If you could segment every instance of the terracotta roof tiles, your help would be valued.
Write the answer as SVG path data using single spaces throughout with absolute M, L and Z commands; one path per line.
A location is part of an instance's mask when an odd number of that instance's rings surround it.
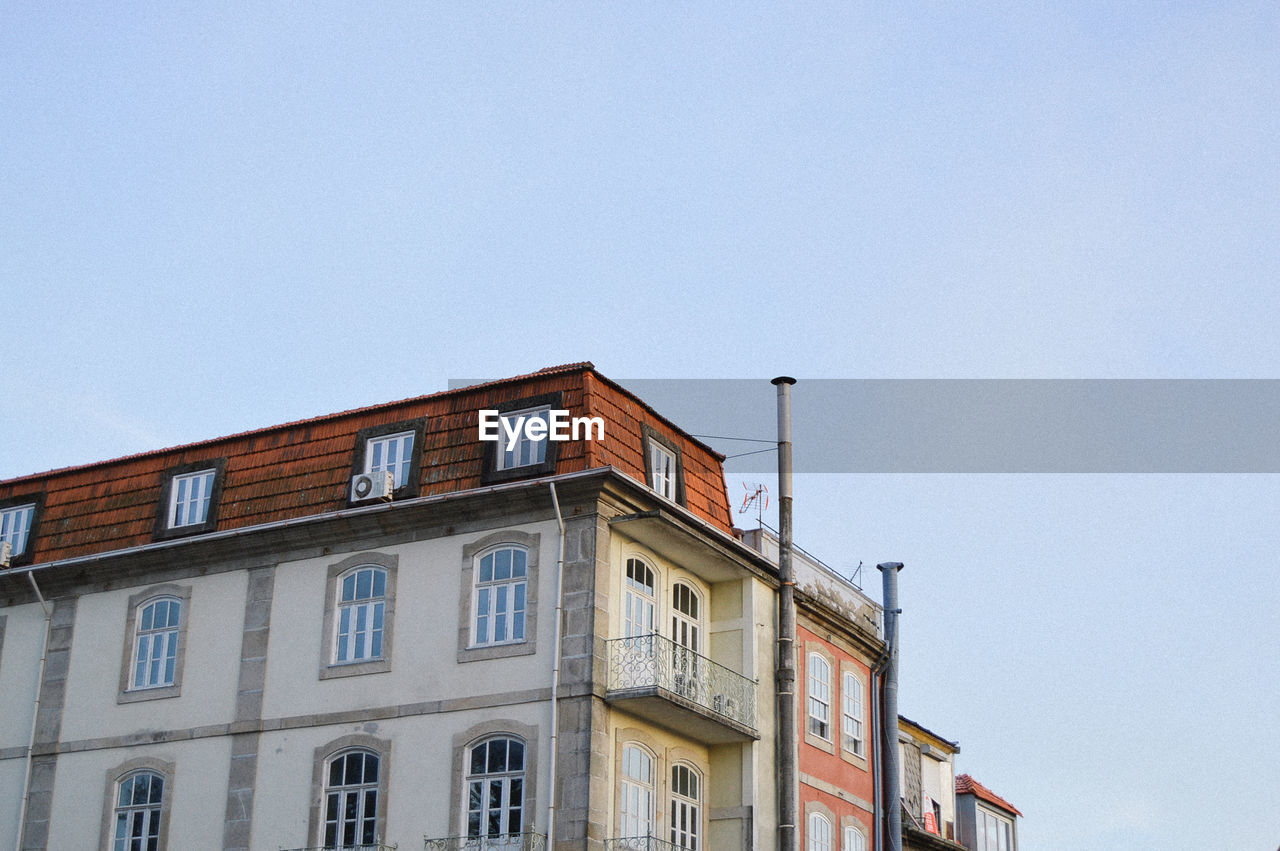
M 1006 800 L 999 796 L 967 774 L 961 774 L 956 777 L 955 784 L 955 794 L 972 794 L 979 798 L 1005 810 L 1017 816 L 1023 815 L 1019 810 Z
M 605 439 L 561 443 L 555 471 L 562 474 L 609 465 L 640 481 L 646 480 L 642 424 L 650 427 L 681 448 L 688 509 L 728 533 L 732 526 L 720 455 L 681 430 L 623 388 L 596 372 L 587 361 L 423 396 L 311 418 L 199 442 L 0 482 L 0 499 L 44 493 L 44 503 L 32 546 L 37 563 L 140 545 L 152 541 L 167 471 L 180 464 L 227 459 L 216 519 L 218 529 L 237 528 L 344 508 L 360 429 L 418 419 L 425 420 L 418 492 L 429 495 L 479 487 L 484 446 L 475 438 L 479 409 L 557 391 L 571 416 L 601 416 L 605 422 Z

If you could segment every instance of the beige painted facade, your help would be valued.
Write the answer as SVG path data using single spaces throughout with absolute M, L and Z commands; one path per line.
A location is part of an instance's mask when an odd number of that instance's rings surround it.
M 162 848 L 303 848 L 322 844 L 323 771 L 330 757 L 360 748 L 379 757 L 378 840 L 406 849 L 466 832 L 465 765 L 469 746 L 499 734 L 525 744 L 523 829 L 546 832 L 552 791 L 552 690 L 560 533 L 546 483 L 531 483 L 518 500 L 480 492 L 361 516 L 317 520 L 310 530 L 263 528 L 218 541 L 189 540 L 145 552 L 109 554 L 71 569 L 34 571 L 56 614 L 33 760 L 23 848 L 108 848 L 118 781 L 145 766 L 165 777 Z M 564 481 L 560 496 L 566 527 L 556 794 L 556 848 L 600 848 L 619 835 L 619 759 L 628 742 L 643 745 L 656 760 L 653 827 L 658 838 L 670 840 L 671 766 L 687 765 L 699 774 L 699 849 L 767 848 L 776 832 L 773 706 L 776 587 L 762 558 L 631 480 L 607 471 L 586 482 Z M 660 640 L 671 639 L 672 593 L 679 582 L 698 596 L 699 662 L 676 676 L 718 674 L 749 691 L 755 708 L 746 722 L 739 692 L 659 682 L 627 690 L 612 679 L 610 654 L 624 634 L 625 565 L 640 557 L 655 570 L 655 624 Z M 45 619 L 41 606 L 26 600 L 25 578 L 5 577 L 0 612 L 0 846 L 16 841 Z M 474 647 L 475 574 L 479 555 L 504 541 L 527 549 L 528 564 L 526 640 L 502 646 Z M 375 565 L 387 574 L 385 645 L 378 660 L 347 666 L 333 665 L 335 581 L 362 565 Z M 183 601 L 177 684 L 148 692 L 129 683 L 140 607 L 159 596 Z

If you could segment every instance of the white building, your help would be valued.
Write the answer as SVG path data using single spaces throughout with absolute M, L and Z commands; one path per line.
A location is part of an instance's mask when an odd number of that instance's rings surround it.
M 487 384 L 111 461 L 0 482 L 0 538 L 12 544 L 10 564 L 0 577 L 0 842 L 24 849 L 194 849 L 543 847 L 550 831 L 558 848 L 771 848 L 777 827 L 773 678 L 777 577 L 772 563 L 733 536 L 719 456 L 584 363 Z M 575 441 L 478 440 L 478 411 L 499 409 L 508 423 L 544 419 L 555 409 L 600 420 L 604 435 Z

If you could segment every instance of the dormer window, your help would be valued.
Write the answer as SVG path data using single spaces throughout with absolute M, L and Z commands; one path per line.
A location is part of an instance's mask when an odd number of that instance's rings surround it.
M 37 502 L 22 502 L 20 497 L 19 503 L 0 508 L 0 541 L 10 545 L 10 564 L 17 562 L 24 556 L 29 556 L 29 548 L 37 507 Z
M 351 469 L 352 477 L 368 474 L 390 472 L 393 478 L 394 495 L 396 499 L 417 496 L 420 488 L 420 471 L 426 421 L 418 419 L 362 429 L 357 433 Z M 350 493 L 351 502 L 355 503 L 363 497 L 353 489 Z
M 223 482 L 226 459 L 212 459 L 174 467 L 164 473 L 156 527 L 156 537 L 165 538 L 213 531 L 216 527 L 217 506 Z
M 486 484 L 516 480 L 555 472 L 558 455 L 562 441 L 548 439 L 551 410 L 563 409 L 563 395 L 560 391 L 487 406 L 487 410 L 497 410 L 499 417 L 498 439 L 484 440 L 482 446 L 483 457 L 481 481 Z
M 170 489 L 170 500 L 168 518 L 168 528 L 175 528 L 202 524 L 207 521 L 216 471 L 212 468 L 173 477 Z
M 680 448 L 676 442 L 647 425 L 642 426 L 646 482 L 655 493 L 678 504 L 685 504 L 684 474 Z

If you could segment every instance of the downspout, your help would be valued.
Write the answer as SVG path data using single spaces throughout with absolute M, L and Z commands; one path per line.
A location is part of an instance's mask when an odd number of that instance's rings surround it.
M 877 565 L 883 576 L 883 597 L 887 648 L 889 656 L 884 678 L 884 742 L 885 800 L 888 818 L 888 851 L 902 851 L 901 794 L 899 776 L 898 729 L 898 664 L 899 660 L 898 619 L 899 614 L 897 574 L 904 567 L 901 563 L 888 562 Z
M 887 642 L 885 648 L 871 669 L 871 704 L 873 733 L 872 737 L 876 750 L 872 760 L 875 827 L 875 851 L 882 851 L 884 845 L 885 815 L 883 804 L 883 794 L 885 749 L 881 736 L 881 709 L 882 691 L 881 686 L 882 676 L 889 659 L 889 648 Z
M 795 576 L 792 561 L 793 532 L 792 461 L 790 388 L 795 382 L 794 378 L 783 376 L 771 381 L 777 388 L 778 422 L 779 534 L 779 568 L 780 580 L 778 630 L 778 654 L 776 675 L 778 728 L 777 768 L 779 777 L 778 793 L 779 851 L 796 851 L 798 844 L 797 818 L 798 810 L 798 736 L 795 699 L 795 652 L 796 619 L 794 596 Z
M 27 577 L 45 615 L 45 628 L 34 701 L 31 727 L 26 759 L 26 770 L 23 783 L 23 790 L 17 824 L 17 838 L 15 844 L 16 851 L 21 851 L 25 819 L 30 797 L 30 788 L 33 766 L 33 753 L 37 730 L 37 723 L 40 704 L 40 694 L 47 658 L 47 650 L 51 628 L 51 608 L 41 593 L 32 572 L 27 572 Z
M 555 843 L 555 830 L 558 732 L 558 694 L 560 679 L 561 649 L 561 631 L 563 607 L 563 578 L 565 543 L 565 528 L 554 480 L 548 483 L 559 531 L 556 589 L 556 609 L 553 636 L 553 664 L 551 694 L 550 744 L 547 831 L 548 845 L 553 848 Z

